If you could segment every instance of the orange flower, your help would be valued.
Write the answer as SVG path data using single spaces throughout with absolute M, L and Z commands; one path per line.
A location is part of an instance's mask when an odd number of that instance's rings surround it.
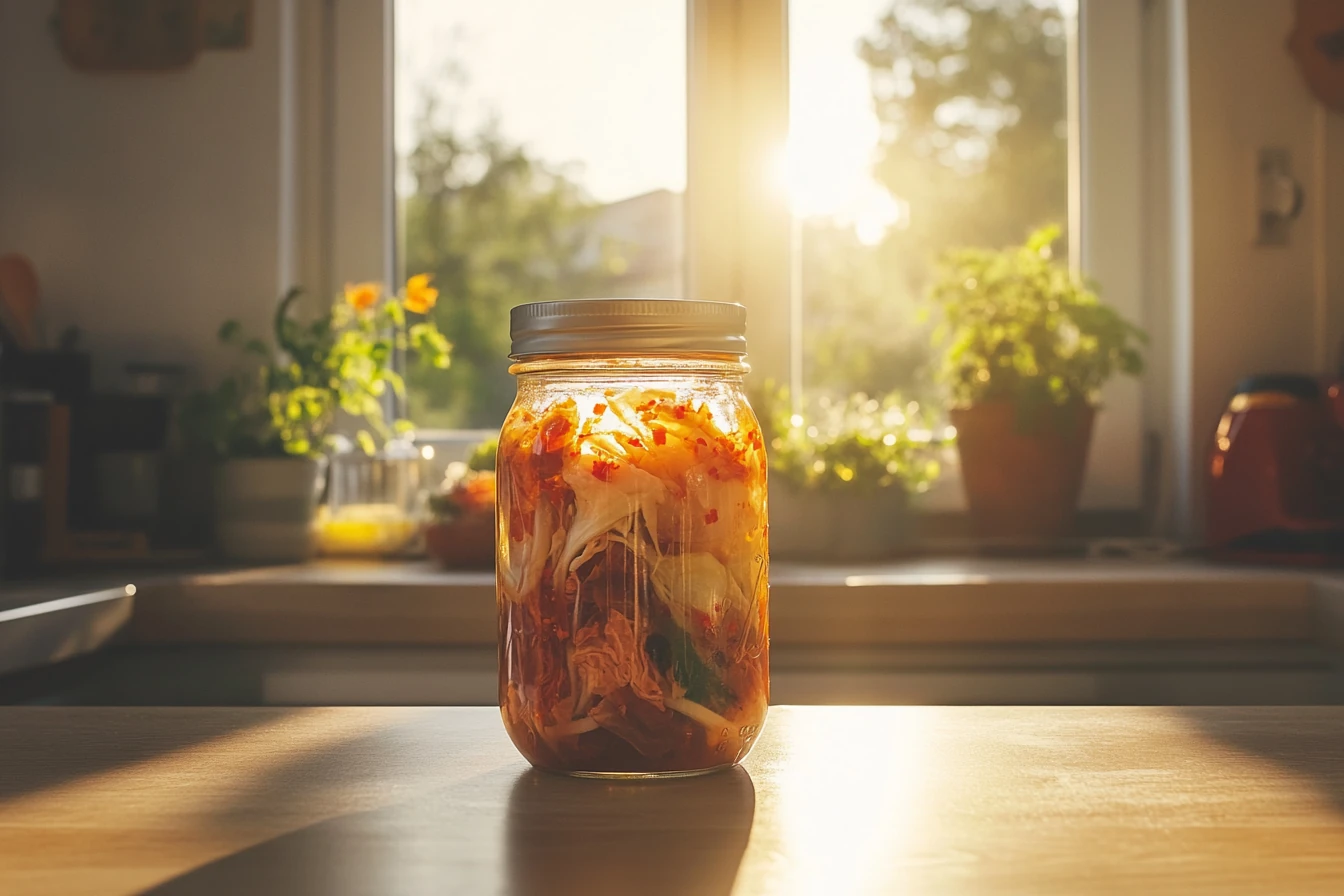
M 431 274 L 420 274 L 411 277 L 407 282 L 405 301 L 406 310 L 420 314 L 426 314 L 435 306 L 439 293 L 437 289 L 430 286 Z
M 380 297 L 382 288 L 380 284 L 372 282 L 353 284 L 348 283 L 345 288 L 345 299 L 347 303 L 358 311 L 366 311 L 370 309 L 376 304 Z

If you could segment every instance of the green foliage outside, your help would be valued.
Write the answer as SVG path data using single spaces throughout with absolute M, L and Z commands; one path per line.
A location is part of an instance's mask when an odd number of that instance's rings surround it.
M 409 372 L 410 412 L 420 428 L 498 428 L 514 398 L 515 384 L 508 372 L 510 308 L 520 303 L 604 295 L 604 286 L 620 268 L 620 258 L 607 251 L 594 263 L 585 257 L 586 227 L 598 208 L 563 170 L 536 159 L 489 128 L 471 136 L 458 131 L 436 101 L 428 99 L 420 115 L 418 141 L 406 163 L 416 189 L 403 200 L 404 230 L 403 259 L 407 270 L 430 272 L 443 297 L 430 316 L 454 347 L 454 364 L 446 369 L 417 369 Z
M 874 109 L 883 130 L 872 176 L 893 195 L 908 203 L 908 222 L 892 229 L 875 247 L 861 244 L 850 229 L 824 221 L 806 221 L 802 242 L 802 287 L 804 295 L 804 381 L 808 388 L 840 396 L 855 391 L 880 394 L 896 389 L 930 407 L 942 398 L 930 373 L 934 363 L 928 329 L 918 323 L 920 303 L 939 255 L 950 246 L 999 246 L 1018 242 L 1034 227 L 1068 218 L 1068 167 L 1065 20 L 1052 0 L 896 0 L 856 49 L 870 71 Z
M 875 245 L 863 245 L 851 226 L 816 218 L 801 222 L 801 284 L 804 300 L 804 382 L 808 392 L 828 395 L 841 404 L 850 394 L 884 395 L 895 390 L 931 409 L 942 403 L 929 327 L 919 322 L 919 308 L 940 256 L 949 246 L 1014 244 L 1034 227 L 1068 217 L 1067 175 L 1066 22 L 1053 0 L 896 0 L 854 49 L 870 70 L 874 109 L 883 130 L 872 176 L 893 195 L 908 204 L 908 219 Z M 470 134 L 455 123 L 452 107 L 462 75 L 450 73 L 444 81 L 429 86 L 405 172 L 413 187 L 402 200 L 404 269 L 431 272 L 444 297 L 431 316 L 455 348 L 451 368 L 408 370 L 409 413 L 420 427 L 498 427 L 512 401 L 515 386 L 507 371 L 509 308 L 523 302 L 610 294 L 623 265 L 618 252 L 585 250 L 585 228 L 598 210 L 570 170 L 539 158 L 501 136 L 493 125 Z

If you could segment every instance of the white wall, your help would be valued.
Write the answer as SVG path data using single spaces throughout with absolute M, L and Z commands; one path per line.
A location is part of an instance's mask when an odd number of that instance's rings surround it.
M 0 2 L 0 252 L 18 250 L 32 257 L 44 285 L 48 333 L 54 334 L 67 323 L 79 325 L 98 362 L 97 376 L 110 386 L 126 359 L 182 362 L 216 371 L 226 362 L 213 339 L 221 320 L 237 316 L 258 333 L 263 332 L 281 282 L 280 181 L 281 2 L 255 2 L 253 46 L 242 52 L 202 53 L 187 70 L 161 74 L 88 74 L 72 70 L 62 59 L 48 24 L 54 1 Z
M 1272 371 L 1322 372 L 1333 369 L 1344 330 L 1344 115 L 1325 111 L 1309 93 L 1284 45 L 1293 25 L 1293 0 L 1187 0 L 1189 75 L 1193 326 L 1189 359 L 1191 379 L 1190 418 L 1184 422 L 1193 448 L 1191 467 L 1197 508 L 1202 494 L 1202 461 L 1218 416 L 1235 381 L 1248 373 Z M 1306 190 L 1306 206 L 1287 247 L 1263 247 L 1253 244 L 1255 155 L 1261 146 L 1281 146 L 1290 150 L 1294 173 Z

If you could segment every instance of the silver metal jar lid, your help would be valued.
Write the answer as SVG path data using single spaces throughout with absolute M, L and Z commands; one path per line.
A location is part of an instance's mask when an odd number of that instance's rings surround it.
M 526 304 L 514 307 L 511 312 L 511 359 L 518 360 L 539 356 L 602 353 L 651 353 L 704 352 L 746 355 L 746 309 L 740 304 L 696 300 L 615 298 L 556 301 Z

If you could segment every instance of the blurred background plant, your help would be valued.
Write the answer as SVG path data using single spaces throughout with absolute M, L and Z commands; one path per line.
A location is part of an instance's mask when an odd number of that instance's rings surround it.
M 330 310 L 302 321 L 293 311 L 304 290 L 295 286 L 278 302 L 273 325 L 274 345 L 245 335 L 236 320 L 222 324 L 218 339 L 239 349 L 244 360 L 239 371 L 221 381 L 215 388 L 196 393 L 185 402 L 178 419 L 188 446 L 220 457 L 311 456 L 325 451 L 342 412 L 355 423 L 354 441 L 368 454 L 384 441 L 412 430 L 409 421 L 386 418 L 391 397 L 404 402 L 405 385 L 395 366 L 398 355 L 416 356 L 421 367 L 443 369 L 449 365 L 451 346 L 428 315 L 439 297 L 426 275 L 417 275 L 398 293 L 386 293 L 379 283 L 348 284 L 342 298 L 332 303 Z
M 426 552 L 443 567 L 489 569 L 494 564 L 496 463 L 497 439 L 491 439 L 474 446 L 466 462 L 457 461 L 448 465 L 443 482 L 428 498 L 429 520 L 425 528 Z
M 798 489 L 861 493 L 893 488 L 909 494 L 926 491 L 940 473 L 938 457 L 941 443 L 925 425 L 919 405 L 893 393 L 877 398 L 858 392 L 837 400 L 823 395 L 794 405 L 786 388 L 768 384 L 758 403 L 769 447 L 771 478 L 784 481 Z
M 444 478 L 437 491 L 429 496 L 428 507 L 434 519 L 443 522 L 450 522 L 462 516 L 488 512 L 493 513 L 494 504 L 495 468 L 498 439 L 491 439 L 474 446 L 465 462 L 459 461 L 447 465 Z
M 1100 300 L 1093 285 L 1079 279 L 1053 257 L 1052 246 L 1060 237 L 1059 227 L 1050 226 L 1034 231 L 1023 244 L 1000 249 L 957 249 L 944 254 L 928 293 L 937 321 L 933 339 L 944 349 L 938 373 L 956 407 L 1004 401 L 1016 405 L 1021 419 L 1054 407 L 1097 403 L 1101 387 L 1117 372 L 1136 376 L 1143 368 L 1141 347 L 1146 344 L 1146 334 Z
M 498 448 L 498 438 L 491 438 L 475 446 L 469 454 L 466 463 L 468 470 L 479 472 L 488 471 L 493 472 L 496 468 L 496 456 Z

